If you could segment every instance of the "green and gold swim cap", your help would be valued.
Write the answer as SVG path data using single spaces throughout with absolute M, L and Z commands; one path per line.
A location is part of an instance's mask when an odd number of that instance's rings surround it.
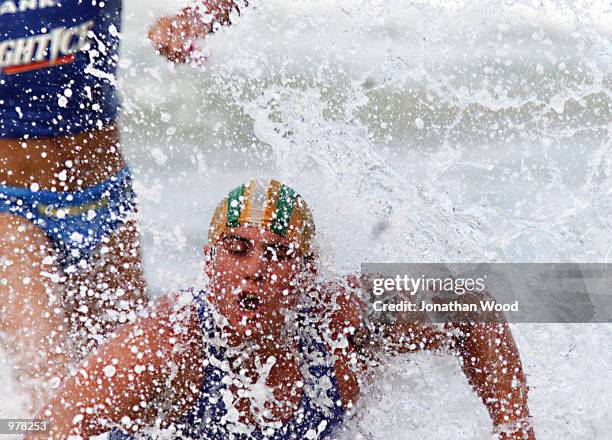
M 235 188 L 219 203 L 212 217 L 208 238 L 211 245 L 215 245 L 224 235 L 225 231 L 229 228 L 240 226 L 255 226 L 262 227 L 274 233 L 287 238 L 296 243 L 301 254 L 306 256 L 311 253 L 312 242 L 315 232 L 315 228 L 311 212 L 304 200 L 291 188 L 275 180 L 263 181 L 252 180 Z

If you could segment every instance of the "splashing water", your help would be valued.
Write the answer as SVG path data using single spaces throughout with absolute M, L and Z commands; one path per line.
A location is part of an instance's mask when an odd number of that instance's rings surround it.
M 209 39 L 210 59 L 201 69 L 169 69 L 149 55 L 144 68 L 140 47 L 129 53 L 135 69 L 153 72 L 154 79 L 142 84 L 123 75 L 125 100 L 144 121 L 162 112 L 172 115 L 170 123 L 156 122 L 143 128 L 134 116 L 130 143 L 143 187 L 157 186 L 159 190 L 141 193 L 146 246 L 147 225 L 172 232 L 177 226 L 187 238 L 185 247 L 168 253 L 172 235 L 166 232 L 163 245 L 148 245 L 149 276 L 158 287 L 184 283 L 188 267 L 197 274 L 201 259 L 198 249 L 214 204 L 230 188 L 251 177 L 276 176 L 299 190 L 314 209 L 323 269 L 331 274 L 357 270 L 364 261 L 506 261 L 510 262 L 607 261 L 612 245 L 611 83 L 612 59 L 610 10 L 595 2 L 488 2 L 310 1 L 290 3 L 276 1 L 256 2 L 233 26 Z M 610 421 L 603 392 L 612 382 L 608 373 L 611 326 L 515 325 L 514 329 L 531 385 L 531 407 L 539 438 L 603 438 Z M 486 410 L 467 384 L 455 359 L 423 354 L 392 364 L 363 399 L 359 416 L 347 438 L 489 438 L 490 427 Z M 161 166 L 155 166 L 150 151 L 150 137 L 163 139 L 155 144 L 169 159 Z M 163 217 L 157 211 L 169 202 L 177 214 Z M 572 409 L 561 404 L 570 394 L 576 404 Z
M 232 26 L 209 38 L 210 59 L 199 68 L 169 66 L 155 55 L 143 38 L 148 25 L 160 14 L 174 12 L 179 2 L 137 1 L 126 3 L 120 81 L 124 98 L 123 143 L 135 171 L 148 279 L 157 293 L 186 284 L 200 272 L 208 221 L 217 202 L 231 187 L 252 177 L 275 176 L 298 190 L 314 209 L 323 270 L 331 275 L 357 270 L 362 262 L 506 261 L 510 262 L 609 261 L 612 243 L 612 12 L 606 2 L 451 1 L 311 0 L 301 2 L 255 1 Z M 610 423 L 610 377 L 612 325 L 524 325 L 513 326 L 531 386 L 531 408 L 538 438 L 606 438 Z M 360 412 L 346 438 L 489 438 L 490 424 L 486 411 L 465 380 L 455 359 L 421 353 L 391 364 L 360 404 Z
M 148 121 L 152 112 L 175 115 L 169 124 L 157 121 L 143 125 L 133 116 L 135 164 L 143 166 L 142 179 L 159 187 L 160 174 L 172 174 L 167 192 L 190 180 L 200 190 L 186 204 L 204 224 L 217 197 L 237 182 L 256 175 L 280 177 L 299 189 L 314 207 L 325 259 L 339 271 L 355 270 L 362 261 L 513 261 L 600 260 L 608 255 L 610 231 L 610 74 L 610 20 L 595 5 L 566 3 L 559 7 L 546 1 L 537 7 L 521 2 L 463 2 L 451 5 L 444 2 L 345 2 L 311 1 L 293 5 L 272 1 L 247 9 L 234 26 L 209 39 L 211 58 L 202 69 L 167 69 L 151 60 L 153 79 L 145 85 L 123 78 L 127 105 Z M 150 157 L 162 151 L 168 159 L 157 167 L 135 155 Z M 167 144 L 150 150 L 148 138 L 159 132 Z M 170 74 L 179 76 L 164 90 L 151 91 Z M 364 243 L 354 243 L 356 233 Z
M 426 193 L 420 182 L 395 170 L 387 158 L 378 152 L 366 128 L 357 122 L 354 112 L 367 102 L 367 97 L 358 92 L 347 100 L 346 114 L 335 120 L 328 119 L 325 114 L 328 107 L 317 89 L 298 91 L 268 87 L 258 99 L 245 105 L 245 110 L 254 119 L 254 132 L 257 138 L 272 146 L 276 176 L 299 187 L 308 188 L 309 184 L 300 180 L 300 176 L 317 177 L 316 193 L 329 196 L 329 201 L 320 201 L 324 208 L 319 210 L 318 222 L 324 236 L 324 249 L 330 241 L 353 258 L 360 256 L 362 261 L 388 261 L 397 258 L 414 261 L 424 258 L 436 261 L 445 259 L 460 260 L 468 249 L 477 255 L 487 250 L 483 246 L 486 231 L 474 227 L 471 216 L 453 213 L 450 201 L 446 196 Z M 439 250 L 437 232 L 450 229 L 456 231 L 445 243 L 444 248 Z M 365 232 L 361 240 L 350 242 L 344 233 L 351 234 L 357 229 Z M 282 115 L 282 122 L 273 122 L 274 114 Z M 323 266 L 332 264 L 324 259 Z

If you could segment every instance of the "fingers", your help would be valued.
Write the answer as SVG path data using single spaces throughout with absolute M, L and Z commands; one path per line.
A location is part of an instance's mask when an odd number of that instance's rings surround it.
M 192 18 L 183 13 L 176 16 L 171 16 L 161 17 L 151 28 L 148 33 L 148 37 L 160 55 L 164 56 L 170 61 L 176 63 L 184 63 L 189 60 L 191 53 L 194 48 L 194 42 L 196 38 L 201 38 L 204 33 L 197 27 Z
M 172 62 L 185 62 L 188 54 L 188 49 L 185 48 L 185 42 L 181 41 L 180 34 L 178 30 L 179 24 L 174 17 L 162 17 L 154 25 L 149 32 L 148 36 L 159 54 L 165 57 Z

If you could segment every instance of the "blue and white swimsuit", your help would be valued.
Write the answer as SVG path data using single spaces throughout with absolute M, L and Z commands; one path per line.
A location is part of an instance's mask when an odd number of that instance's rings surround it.
M 66 136 L 102 128 L 114 122 L 118 114 L 119 104 L 116 88 L 116 73 L 121 24 L 121 0 L 0 0 L 0 139 L 24 139 Z M 126 168 L 108 180 L 97 185 L 74 192 L 37 191 L 30 188 L 0 186 L 0 212 L 15 214 L 27 219 L 45 231 L 57 250 L 60 265 L 65 268 L 83 258 L 87 259 L 103 238 L 125 222 L 135 206 L 129 169 Z
M 213 366 L 209 359 L 213 358 L 223 363 L 223 349 L 210 344 L 206 346 L 204 380 L 198 401 L 188 413 L 174 425 L 177 430 L 172 438 L 179 439 L 237 440 L 329 440 L 336 439 L 345 416 L 345 410 L 342 404 L 336 379 L 334 373 L 331 356 L 323 343 L 314 336 L 309 334 L 306 328 L 305 334 L 301 342 L 301 353 L 303 361 L 304 385 L 301 403 L 290 422 L 274 427 L 258 427 L 249 434 L 235 433 L 240 431 L 240 427 L 234 425 L 226 419 L 228 411 L 221 394 L 228 389 L 223 380 L 227 373 L 218 367 Z M 210 335 L 214 330 L 213 319 L 208 305 L 201 294 L 196 296 L 203 334 Z M 115 429 L 109 436 L 109 440 L 125 440 L 150 437 L 134 437 Z

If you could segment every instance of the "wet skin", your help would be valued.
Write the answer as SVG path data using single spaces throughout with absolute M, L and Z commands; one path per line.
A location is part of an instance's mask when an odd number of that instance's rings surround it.
M 286 330 L 286 314 L 296 307 L 305 292 L 316 291 L 322 304 L 316 311 L 327 318 L 328 326 L 319 329 L 328 341 L 337 341 L 346 336 L 348 343 L 332 351 L 336 356 L 334 370 L 343 404 L 349 408 L 359 397 L 359 379 L 370 367 L 369 358 L 377 348 L 369 345 L 370 338 L 361 321 L 360 305 L 351 289 L 359 285 L 355 276 L 348 282 L 314 283 L 315 267 L 300 255 L 292 252 L 294 244 L 265 230 L 242 226 L 229 230 L 214 248 L 205 248 L 206 259 L 205 270 L 211 279 L 209 300 L 225 319 L 223 330 L 229 345 L 251 350 L 248 359 L 235 366 L 239 353 L 228 359 L 233 369 L 240 369 L 254 382 L 260 374 L 252 359 L 258 358 L 262 365 L 273 356 L 276 361 L 266 381 L 275 396 L 264 406 L 271 411 L 271 420 L 288 421 L 298 407 L 301 395 L 295 384 L 302 379 L 295 354 L 296 342 Z M 166 416 L 166 423 L 177 419 L 197 401 L 204 377 L 202 361 L 205 349 L 195 305 L 179 295 L 165 297 L 146 315 L 119 330 L 114 338 L 92 355 L 82 367 L 83 373 L 67 379 L 41 416 L 52 419 L 55 438 L 64 438 L 74 432 L 86 437 L 108 431 L 108 420 L 116 422 L 127 416 L 140 428 L 154 422 L 157 411 L 153 403 L 163 394 L 174 411 Z M 507 325 L 455 325 L 465 337 L 458 337 L 429 328 L 399 323 L 387 334 L 385 347 L 377 347 L 391 354 L 446 347 L 459 354 L 466 376 L 485 404 L 495 426 L 528 417 L 527 391 L 519 355 Z M 238 398 L 234 389 L 236 407 L 243 423 L 255 423 L 249 400 Z M 536 438 L 530 429 L 502 435 L 501 439 Z M 111 378 L 103 372 L 109 364 L 115 367 Z M 97 409 L 87 413 L 85 407 Z
M 44 231 L 22 217 L 4 212 L 0 216 L 0 262 L 0 278 L 7 280 L 0 288 L 0 342 L 7 352 L 16 371 L 16 378 L 27 394 L 28 404 L 27 413 L 37 409 L 53 394 L 49 384 L 65 373 L 68 364 L 78 360 L 96 344 L 96 339 L 107 335 L 118 323 L 102 319 L 109 311 L 126 312 L 146 306 L 147 298 L 141 263 L 137 228 L 134 220 L 130 219 L 103 240 L 104 253 L 95 251 L 86 266 L 70 274 L 63 273 L 57 262 L 58 256 L 54 245 Z M 27 139 L 0 139 L 0 185 L 63 192 L 77 191 L 107 180 L 126 166 L 121 152 L 119 130 L 115 124 L 100 129 L 68 136 Z M 126 307 L 118 311 L 115 294 L 120 288 L 129 293 L 121 298 Z M 92 295 L 83 298 L 74 292 L 91 291 Z M 27 285 L 23 279 L 33 280 Z
M 211 248 L 206 248 L 207 257 L 211 262 L 207 267 L 212 283 L 211 301 L 228 321 L 232 332 L 236 339 L 256 339 L 263 343 L 279 338 L 285 325 L 286 310 L 295 309 L 300 297 L 299 284 L 306 281 L 302 258 L 296 251 L 294 246 L 285 239 L 264 229 L 243 226 L 231 229 L 227 235 L 218 243 L 213 257 Z
M 234 11 L 239 12 L 238 5 L 232 0 L 203 0 L 199 6 L 204 6 L 208 17 L 204 17 L 202 13 L 203 9 L 196 10 L 192 7 L 184 8 L 178 15 L 161 17 L 149 30 L 148 36 L 159 54 L 176 63 L 184 63 L 190 61 L 192 43 L 197 39 L 202 38 L 206 35 L 213 32 L 218 25 L 229 25 L 231 21 L 231 15 Z
M 129 220 L 110 235 L 84 268 L 72 274 L 64 274 L 56 263 L 47 263 L 48 259 L 57 260 L 55 249 L 45 232 L 24 218 L 7 213 L 0 213 L 0 264 L 0 279 L 7 280 L 0 288 L 0 341 L 15 367 L 16 377 L 28 395 L 28 413 L 35 411 L 52 395 L 51 383 L 65 373 L 68 365 L 80 359 L 118 324 L 103 318 L 109 313 L 122 314 L 142 309 L 148 302 L 142 267 L 137 227 L 134 220 Z M 0 185 L 58 191 L 77 191 L 105 181 L 126 166 L 121 152 L 119 127 L 114 124 L 77 134 L 44 138 L 0 139 Z M 218 25 L 230 24 L 230 13 L 238 9 L 232 0 L 201 0 L 209 14 L 207 20 L 192 8 L 186 8 L 177 16 L 160 18 L 150 30 L 149 37 L 160 54 L 174 62 L 188 61 L 192 39 L 203 37 Z M 78 293 L 84 290 L 94 294 L 84 297 Z M 23 279 L 34 281 L 24 286 Z

